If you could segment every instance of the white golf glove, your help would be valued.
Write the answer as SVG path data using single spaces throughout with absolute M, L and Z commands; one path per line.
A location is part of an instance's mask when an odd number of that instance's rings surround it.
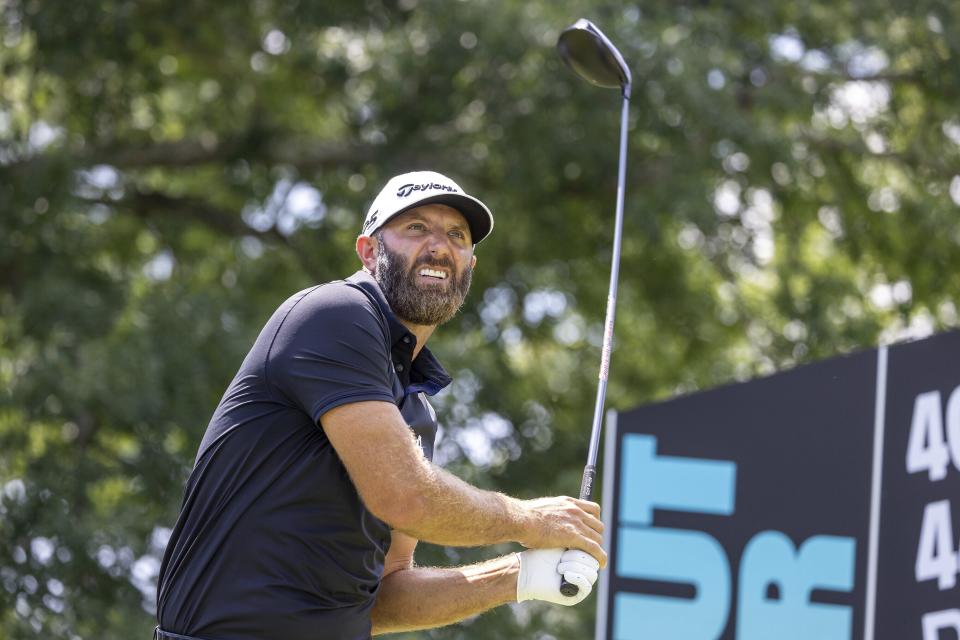
M 568 606 L 578 604 L 589 595 L 598 576 L 599 562 L 588 554 L 580 550 L 548 549 L 525 550 L 517 554 L 520 562 L 520 571 L 517 584 L 517 602 L 528 600 L 541 600 Z M 561 578 L 580 587 L 576 596 L 567 597 L 560 592 Z

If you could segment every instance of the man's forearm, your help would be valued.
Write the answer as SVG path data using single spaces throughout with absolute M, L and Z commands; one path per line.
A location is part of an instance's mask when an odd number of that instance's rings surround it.
M 380 401 L 366 401 L 341 405 L 323 414 L 321 424 L 345 466 L 353 483 L 368 509 L 384 522 L 414 538 L 450 546 L 478 546 L 510 541 L 518 542 L 529 548 L 571 548 L 584 550 L 602 561 L 606 556 L 601 547 L 603 525 L 599 518 L 599 505 L 565 496 L 520 500 L 472 486 L 426 461 L 395 405 Z
M 373 635 L 430 628 L 451 624 L 503 604 L 516 601 L 517 578 L 519 573 L 519 563 L 515 554 L 477 564 L 455 568 L 413 568 L 396 571 L 382 581 L 372 613 Z
M 504 542 L 524 542 L 526 533 L 530 526 L 531 514 L 521 506 L 521 501 L 499 493 L 478 489 L 442 469 L 430 466 L 428 478 L 422 478 L 420 491 L 412 498 L 417 506 L 407 511 L 408 520 L 404 523 L 396 523 L 398 528 L 415 538 L 441 545 L 454 546 L 482 546 Z
M 369 401 L 346 404 L 335 408 L 321 416 L 322 426 L 346 467 L 352 481 L 368 509 L 380 519 L 415 538 L 440 544 L 456 546 L 477 546 L 509 541 L 524 541 L 535 517 L 518 500 L 474 487 L 430 463 L 417 445 L 396 406 L 387 402 Z

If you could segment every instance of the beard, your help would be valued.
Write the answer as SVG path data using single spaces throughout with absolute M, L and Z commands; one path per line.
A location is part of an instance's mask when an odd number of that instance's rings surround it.
M 418 325 L 436 326 L 444 323 L 454 317 L 461 307 L 471 285 L 472 270 L 468 265 L 460 275 L 456 277 L 454 262 L 449 258 L 437 259 L 427 256 L 418 259 L 408 270 L 403 256 L 389 249 L 383 239 L 379 237 L 380 249 L 377 255 L 374 277 L 380 286 L 392 310 L 399 318 Z M 417 283 L 417 271 L 422 267 L 446 267 L 450 272 L 448 285 L 420 287 Z

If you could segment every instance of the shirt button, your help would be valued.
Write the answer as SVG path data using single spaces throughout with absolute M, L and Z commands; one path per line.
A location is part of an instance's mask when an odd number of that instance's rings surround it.
M 398 363 L 396 364 L 395 365 L 395 369 L 398 373 L 403 371 L 404 368 L 402 364 Z
M 403 339 L 402 339 L 405 344 L 409 344 L 411 341 L 411 340 L 410 336 L 404 336 Z

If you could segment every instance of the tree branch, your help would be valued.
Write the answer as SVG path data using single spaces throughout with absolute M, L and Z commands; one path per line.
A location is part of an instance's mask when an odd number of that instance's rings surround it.
M 960 167 L 937 155 L 917 152 L 912 149 L 908 149 L 900 151 L 884 151 L 876 152 L 872 151 L 861 141 L 842 141 L 830 136 L 812 132 L 808 132 L 804 137 L 805 141 L 813 147 L 835 153 L 848 153 L 858 157 L 866 157 L 896 161 L 915 169 L 924 167 L 936 173 L 944 179 L 949 180 L 960 172 Z
M 189 139 L 146 146 L 130 146 L 99 150 L 89 155 L 88 164 L 107 164 L 122 169 L 149 167 L 187 167 L 224 161 L 242 154 L 251 157 L 260 158 L 271 164 L 288 164 L 303 168 L 312 168 L 342 164 L 351 164 L 368 160 L 374 156 L 374 149 L 368 145 L 339 144 L 299 137 L 272 138 L 264 144 L 252 143 L 249 139 L 235 138 L 219 142 L 213 136 L 209 138 Z
M 221 162 L 240 157 L 257 159 L 270 164 L 287 164 L 306 170 L 346 164 L 353 165 L 377 158 L 380 148 L 373 145 L 344 144 L 296 136 L 274 137 L 260 144 L 247 137 L 238 137 L 220 141 L 212 136 L 151 144 L 130 144 L 70 152 L 62 149 L 34 156 L 6 165 L 5 169 L 15 173 L 43 171 L 54 161 L 53 154 L 59 154 L 61 160 L 79 167 L 106 164 L 121 170 L 158 167 L 185 168 Z
M 141 190 L 131 190 L 129 194 L 117 201 L 103 196 L 95 198 L 80 198 L 85 202 L 92 204 L 102 204 L 115 208 L 121 208 L 144 220 L 156 218 L 160 216 L 173 216 L 200 223 L 215 231 L 234 237 L 253 235 L 286 246 L 296 258 L 304 272 L 312 277 L 316 277 L 315 271 L 307 253 L 287 236 L 279 232 L 275 225 L 262 232 L 246 224 L 238 213 L 217 207 L 202 199 L 188 196 L 174 197 L 161 192 Z

